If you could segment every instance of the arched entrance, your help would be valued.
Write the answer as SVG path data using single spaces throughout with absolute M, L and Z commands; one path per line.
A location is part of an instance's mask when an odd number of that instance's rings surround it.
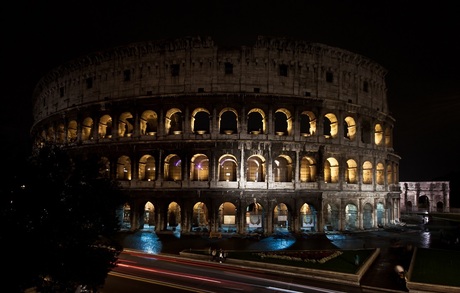
M 193 209 L 192 222 L 191 232 L 208 232 L 210 228 L 209 226 L 208 211 L 207 207 L 206 206 L 203 202 L 198 202 L 194 205 Z
M 429 200 L 428 196 L 423 195 L 418 198 L 418 211 L 421 212 L 429 212 L 430 210 L 430 198 Z
M 263 228 L 263 224 L 264 214 L 263 207 L 258 202 L 254 201 L 254 203 L 249 204 L 246 209 L 246 221 L 245 225 L 247 234 L 248 233 L 263 233 L 264 229 Z
M 377 203 L 377 223 L 378 227 L 383 227 L 385 223 L 385 214 L 384 205 L 381 203 Z
M 173 231 L 180 231 L 181 229 L 181 224 L 180 226 L 181 220 L 181 210 L 179 205 L 175 202 L 171 202 L 168 207 L 167 218 L 167 225 L 166 230 Z
M 236 221 L 236 206 L 233 204 L 229 202 L 225 202 L 219 206 L 218 222 L 218 232 L 227 233 L 237 233 L 238 231 Z
M 336 205 L 327 204 L 326 208 L 325 221 L 325 225 L 324 230 L 327 231 L 339 230 L 339 210 Z
M 369 229 L 373 228 L 373 208 L 371 204 L 367 203 L 366 203 L 363 208 L 363 228 L 365 229 Z
M 273 230 L 276 232 L 289 232 L 289 213 L 288 208 L 284 203 L 280 203 L 275 206 L 273 213 Z
M 150 201 L 146 203 L 144 209 L 144 229 L 155 229 L 155 218 L 154 207 L 153 205 Z
M 347 204 L 345 208 L 345 230 L 356 230 L 358 226 L 358 210 L 355 204 Z
M 301 232 L 313 232 L 317 231 L 317 214 L 316 209 L 312 206 L 306 203 L 304 203 L 300 209 L 300 226 Z

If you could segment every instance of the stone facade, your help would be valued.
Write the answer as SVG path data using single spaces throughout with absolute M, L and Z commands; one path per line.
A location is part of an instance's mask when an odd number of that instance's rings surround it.
M 128 228 L 135 230 L 151 224 L 157 230 L 179 230 L 184 233 L 202 231 L 246 234 L 258 232 L 267 234 L 280 231 L 305 232 L 311 231 L 372 229 L 390 223 L 400 215 L 399 160 L 393 149 L 394 120 L 389 113 L 385 80 L 386 70 L 371 60 L 355 53 L 321 44 L 280 38 L 259 37 L 252 47 L 220 48 L 209 38 L 191 37 L 180 39 L 137 43 L 85 56 L 62 65 L 44 76 L 34 91 L 34 124 L 31 131 L 36 147 L 49 143 L 62 144 L 71 154 L 97 153 L 106 167 L 104 175 L 116 178 L 132 200 L 124 206 L 123 220 Z
M 450 181 L 426 181 L 424 182 L 400 182 L 401 196 L 401 211 L 409 213 L 432 212 L 450 212 Z

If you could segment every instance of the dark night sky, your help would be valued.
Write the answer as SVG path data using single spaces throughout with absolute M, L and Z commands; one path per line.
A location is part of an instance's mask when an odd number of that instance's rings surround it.
M 218 45 L 243 44 L 254 44 L 257 35 L 290 37 L 339 47 L 365 56 L 379 63 L 388 70 L 387 82 L 390 111 L 396 120 L 394 146 L 396 153 L 402 157 L 400 164 L 400 181 L 420 181 L 446 178 L 460 167 L 458 151 L 460 112 L 460 39 L 460 10 L 454 1 L 283 1 L 117 1 L 41 1 L 16 1 L 2 12 L 2 105 L 1 132 L 8 134 L 2 140 L 2 152 L 7 152 L 6 159 L 14 159 L 30 147 L 26 137 L 32 124 L 31 111 L 31 98 L 33 89 L 41 76 L 59 64 L 87 53 L 131 42 L 188 36 L 211 36 Z

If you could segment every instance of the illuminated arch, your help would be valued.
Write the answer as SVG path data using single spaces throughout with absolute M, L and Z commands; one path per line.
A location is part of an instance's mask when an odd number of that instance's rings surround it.
M 316 180 L 317 173 L 316 160 L 312 157 L 308 156 L 304 156 L 301 160 L 300 165 L 300 181 L 303 182 L 315 182 Z
M 196 154 L 191 158 L 190 175 L 190 179 L 193 181 L 207 181 L 209 176 L 209 160 L 207 156 L 203 154 Z
M 139 161 L 139 176 L 138 174 L 139 180 L 149 181 L 153 181 L 157 178 L 155 176 L 156 172 L 155 159 L 153 156 L 149 155 L 143 155 Z
M 254 156 L 250 156 L 247 160 L 247 166 L 246 173 L 247 181 L 258 182 L 265 182 L 266 166 L 265 158 L 263 156 L 259 155 L 252 155 Z
M 373 166 L 371 162 L 369 161 L 365 161 L 363 164 L 363 169 L 362 173 L 363 177 L 362 182 L 364 184 L 372 184 L 373 182 Z
M 197 108 L 192 112 L 191 119 L 191 129 L 192 133 L 199 133 L 197 134 L 209 133 L 210 127 L 210 113 L 207 109 L 203 108 Z
M 141 115 L 139 128 L 140 126 L 140 134 L 143 135 L 154 135 L 157 133 L 158 129 L 158 117 L 157 113 L 152 110 L 145 110 Z
M 165 158 L 164 165 L 164 180 L 169 181 L 178 181 L 182 180 L 182 175 L 181 160 L 179 156 L 175 154 L 170 154 Z
M 347 160 L 347 167 L 346 178 L 346 182 L 350 184 L 354 184 L 358 183 L 358 170 L 356 161 L 352 159 L 348 159 L 350 160 Z
M 227 154 L 220 157 L 219 161 L 219 165 L 218 174 L 219 181 L 236 181 L 237 179 L 237 166 L 238 166 L 236 157 L 232 155 Z

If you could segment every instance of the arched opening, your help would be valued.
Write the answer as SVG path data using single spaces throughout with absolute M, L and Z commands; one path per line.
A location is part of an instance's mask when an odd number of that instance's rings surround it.
M 218 173 L 219 181 L 236 181 L 237 179 L 237 162 L 235 157 L 231 155 L 225 155 L 220 158 L 219 163 L 219 168 Z
M 300 228 L 302 232 L 316 232 L 317 230 L 317 213 L 316 209 L 312 206 L 306 203 L 305 203 L 301 206 L 300 211 Z
M 437 202 L 436 207 L 436 211 L 439 212 L 443 212 L 444 210 L 444 203 L 442 202 Z
M 248 129 L 248 133 L 253 134 L 261 134 L 265 133 L 266 126 L 265 125 L 265 116 L 264 112 L 260 109 L 253 109 L 249 111 L 248 116 L 248 126 L 247 124 Z
M 142 113 L 140 120 L 140 134 L 143 135 L 154 135 L 157 133 L 158 129 L 158 117 L 156 113 L 151 110 L 147 110 Z
M 371 162 L 369 161 L 365 161 L 363 164 L 363 184 L 372 184 L 373 182 L 373 167 Z
M 118 123 L 118 136 L 121 137 L 128 137 L 132 136 L 134 128 L 133 121 L 133 116 L 130 112 L 125 112 L 120 115 Z
M 130 230 L 131 228 L 131 208 L 129 204 L 127 203 L 125 203 L 123 207 L 123 214 L 122 229 Z
M 112 120 L 111 116 L 107 115 L 103 115 L 100 119 L 99 121 L 98 130 L 98 137 L 102 139 L 105 138 L 111 138 L 112 136 Z
M 182 133 L 182 114 L 180 110 L 176 108 L 174 108 L 167 111 L 165 119 L 165 133 L 177 135 Z
M 193 111 L 191 119 L 192 131 L 194 133 L 198 134 L 202 134 L 209 133 L 210 131 L 210 112 L 207 110 L 203 108 L 198 108 Z
M 274 161 L 273 168 L 274 181 L 277 182 L 291 182 L 292 180 L 292 161 L 290 157 L 285 155 L 282 155 L 277 157 Z
M 67 131 L 67 140 L 69 143 L 76 142 L 78 137 L 77 134 L 77 125 L 78 125 L 76 121 L 75 120 L 71 120 L 70 122 L 69 120 Z
M 316 117 L 313 112 L 309 111 L 303 111 L 300 116 L 300 132 L 302 136 L 310 136 L 315 134 L 316 132 Z
M 222 134 L 230 134 L 237 133 L 238 126 L 237 121 L 237 113 L 234 109 L 228 108 L 224 108 L 221 112 L 219 116 L 219 132 Z
M 196 154 L 191 158 L 190 179 L 193 181 L 207 181 L 209 176 L 209 160 L 207 156 L 203 154 Z
M 373 208 L 371 204 L 367 203 L 366 203 L 363 208 L 363 228 L 365 229 L 369 229 L 373 228 Z
M 333 113 L 328 113 L 324 115 L 323 124 L 323 135 L 327 138 L 333 138 L 337 137 L 338 133 L 338 121 L 336 117 Z
M 263 224 L 264 214 L 263 207 L 254 198 L 254 203 L 249 204 L 246 209 L 246 232 L 249 233 L 258 233 L 262 234 L 264 230 L 263 228 Z
M 218 220 L 219 221 L 218 226 L 218 230 L 219 232 L 228 233 L 237 233 L 236 214 L 237 210 L 235 205 L 229 202 L 224 202 L 224 203 L 220 205 L 219 209 Z
M 314 158 L 309 156 L 305 156 L 301 158 L 300 167 L 300 181 L 303 182 L 315 182 L 316 180 L 317 173 L 316 162 Z
M 349 231 L 353 231 L 357 229 L 358 225 L 358 210 L 355 204 L 347 204 L 345 208 L 345 230 Z
M 383 141 L 383 129 L 381 125 L 380 124 L 376 124 L 374 128 L 374 136 L 375 144 L 377 145 L 381 145 Z
M 82 133 L 81 137 L 82 141 L 85 141 L 93 138 L 93 119 L 89 117 L 88 117 L 83 120 L 82 129 Z
M 167 226 L 166 228 L 167 230 L 179 232 L 181 229 L 181 210 L 179 205 L 175 202 L 171 202 L 168 207 L 167 215 Z
M 208 210 L 206 206 L 203 202 L 197 202 L 194 206 L 193 208 L 192 223 L 191 231 L 196 232 L 209 232 L 209 228 Z
M 417 205 L 419 213 L 420 212 L 430 212 L 430 201 L 428 197 L 429 196 L 421 195 L 418 199 L 418 205 Z
M 385 214 L 384 205 L 381 203 L 377 203 L 377 223 L 378 227 L 382 228 L 385 224 Z
M 378 163 L 376 169 L 376 180 L 378 185 L 384 185 L 384 165 L 382 163 Z
M 327 204 L 326 208 L 325 221 L 325 225 L 324 230 L 327 231 L 335 231 L 339 230 L 339 210 L 336 205 Z
M 273 230 L 276 232 L 289 232 L 290 227 L 289 218 L 289 213 L 288 208 L 284 203 L 280 203 L 275 206 L 275 207 L 273 211 Z
M 348 161 L 347 159 L 347 163 L 346 182 L 349 184 L 356 184 L 358 180 L 358 175 L 357 164 L 355 160 L 351 159 L 349 159 Z
M 145 204 L 144 209 L 144 229 L 153 229 L 153 232 L 155 229 L 155 213 L 153 204 L 149 201 Z
M 117 168 L 116 179 L 121 180 L 131 180 L 131 161 L 129 157 L 127 156 L 122 156 L 118 159 L 117 164 Z
M 350 140 L 350 141 L 354 141 L 356 137 L 356 125 L 355 121 L 353 117 L 348 116 L 343 120 L 345 121 L 344 126 L 344 137 Z
M 178 181 L 182 180 L 182 175 L 181 160 L 179 156 L 175 154 L 170 154 L 165 158 L 164 169 L 164 180 L 167 181 Z
M 149 155 L 145 155 L 143 156 L 142 156 L 139 162 L 139 180 L 150 181 L 154 181 L 156 178 L 156 173 L 155 160 L 153 156 Z
M 257 155 L 253 155 L 248 158 L 247 163 L 247 172 L 246 170 L 247 177 L 247 181 L 250 182 L 265 182 L 265 159 L 261 156 Z
M 285 109 L 286 108 L 283 108 L 276 110 L 274 120 L 275 134 L 282 136 L 285 135 L 291 135 L 292 133 L 292 116 L 289 110 Z
M 325 183 L 337 183 L 339 180 L 339 168 L 338 161 L 334 158 L 330 157 L 325 161 L 324 168 L 324 179 Z

